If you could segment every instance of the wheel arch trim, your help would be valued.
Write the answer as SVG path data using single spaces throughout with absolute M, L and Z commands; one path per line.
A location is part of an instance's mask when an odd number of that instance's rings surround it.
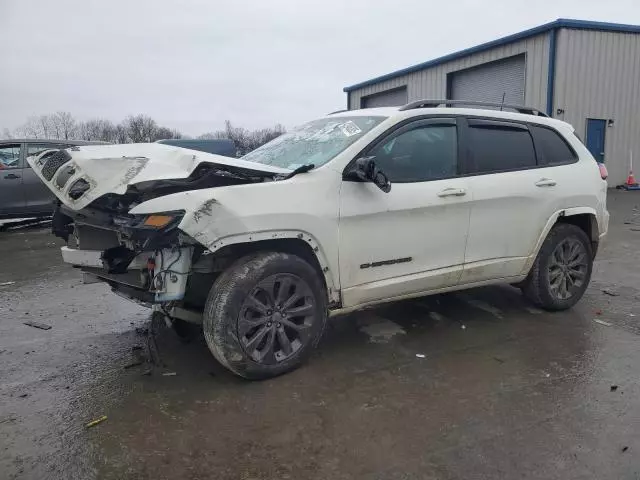
M 522 272 L 524 274 L 530 270 L 546 238 L 553 227 L 561 217 L 568 217 L 587 214 L 593 217 L 592 222 L 592 227 L 596 230 L 590 234 L 591 241 L 597 243 L 599 240 L 599 233 L 597 219 L 597 212 L 594 208 L 581 206 L 582 207 L 571 207 L 558 210 L 552 214 L 548 220 L 537 241 L 534 250 L 528 258 Z
M 258 244 L 262 242 L 287 239 L 298 240 L 308 245 L 316 259 L 324 276 L 324 280 L 326 284 L 328 298 L 330 303 L 338 303 L 340 300 L 340 290 L 339 273 L 337 268 L 331 268 L 330 263 L 325 252 L 320 244 L 312 234 L 302 230 L 269 230 L 271 231 L 250 232 L 239 234 L 231 235 L 219 238 L 209 245 L 204 245 L 213 253 L 227 246 L 245 243 L 252 244 Z

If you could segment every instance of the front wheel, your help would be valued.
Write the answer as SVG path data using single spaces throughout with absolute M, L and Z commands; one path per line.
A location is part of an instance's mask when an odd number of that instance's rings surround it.
M 552 229 L 543 244 L 533 265 L 532 269 L 524 283 L 523 288 L 524 294 L 537 305 L 548 310 L 562 310 L 570 308 L 581 299 L 589 283 L 593 265 L 593 255 L 590 240 L 583 230 L 572 224 L 557 224 Z
M 312 266 L 297 256 L 285 253 L 265 252 L 242 258 L 220 275 L 212 287 L 205 306 L 203 324 L 206 341 L 215 358 L 223 365 L 236 374 L 249 379 L 263 379 L 273 377 L 295 369 L 307 359 L 320 339 L 327 320 L 326 294 L 322 280 Z

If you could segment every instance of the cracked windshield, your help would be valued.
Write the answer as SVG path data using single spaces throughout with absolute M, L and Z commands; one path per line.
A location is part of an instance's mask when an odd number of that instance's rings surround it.
M 283 135 L 242 157 L 243 160 L 276 166 L 293 170 L 303 165 L 312 165 L 319 167 L 329 161 L 384 120 L 387 117 L 379 116 L 350 116 L 316 120 L 307 123 Z

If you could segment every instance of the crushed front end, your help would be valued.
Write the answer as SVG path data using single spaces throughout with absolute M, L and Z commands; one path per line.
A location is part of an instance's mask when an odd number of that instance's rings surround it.
M 54 215 L 52 225 L 54 234 L 71 241 L 69 246 L 62 247 L 62 255 L 65 262 L 82 269 L 87 282 L 98 280 L 108 283 L 116 293 L 148 305 L 179 301 L 184 299 L 188 279 L 195 255 L 200 256 L 203 252 L 203 248 L 177 228 L 183 213 L 179 211 L 159 214 L 138 216 L 105 212 L 94 208 L 86 208 L 76 212 L 59 203 Z
M 50 150 L 27 160 L 35 172 L 58 198 L 52 224 L 53 233 L 68 242 L 61 250 L 64 261 L 83 271 L 85 283 L 100 281 L 107 283 L 115 293 L 148 306 L 155 306 L 176 317 L 191 320 L 202 310 L 210 287 L 222 267 L 219 256 L 214 259 L 205 247 L 179 228 L 185 212 L 177 205 L 170 210 L 141 215 L 130 214 L 135 207 L 148 201 L 176 193 L 275 180 L 280 171 L 253 171 L 242 161 L 160 144 L 132 145 L 80 146 L 65 150 Z

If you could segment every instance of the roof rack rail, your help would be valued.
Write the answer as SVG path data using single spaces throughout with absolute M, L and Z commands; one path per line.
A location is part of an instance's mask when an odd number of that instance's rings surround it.
M 465 100 L 430 99 L 421 100 L 409 103 L 399 108 L 400 111 L 410 110 L 420 108 L 433 108 L 460 105 L 460 106 L 483 107 L 493 107 L 503 109 L 511 109 L 523 114 L 533 115 L 545 117 L 549 116 L 535 108 L 519 105 L 497 103 Z
M 350 111 L 347 109 L 341 109 L 343 110 L 339 110 L 328 113 L 327 115 L 331 115 L 333 114 L 345 112 Z

